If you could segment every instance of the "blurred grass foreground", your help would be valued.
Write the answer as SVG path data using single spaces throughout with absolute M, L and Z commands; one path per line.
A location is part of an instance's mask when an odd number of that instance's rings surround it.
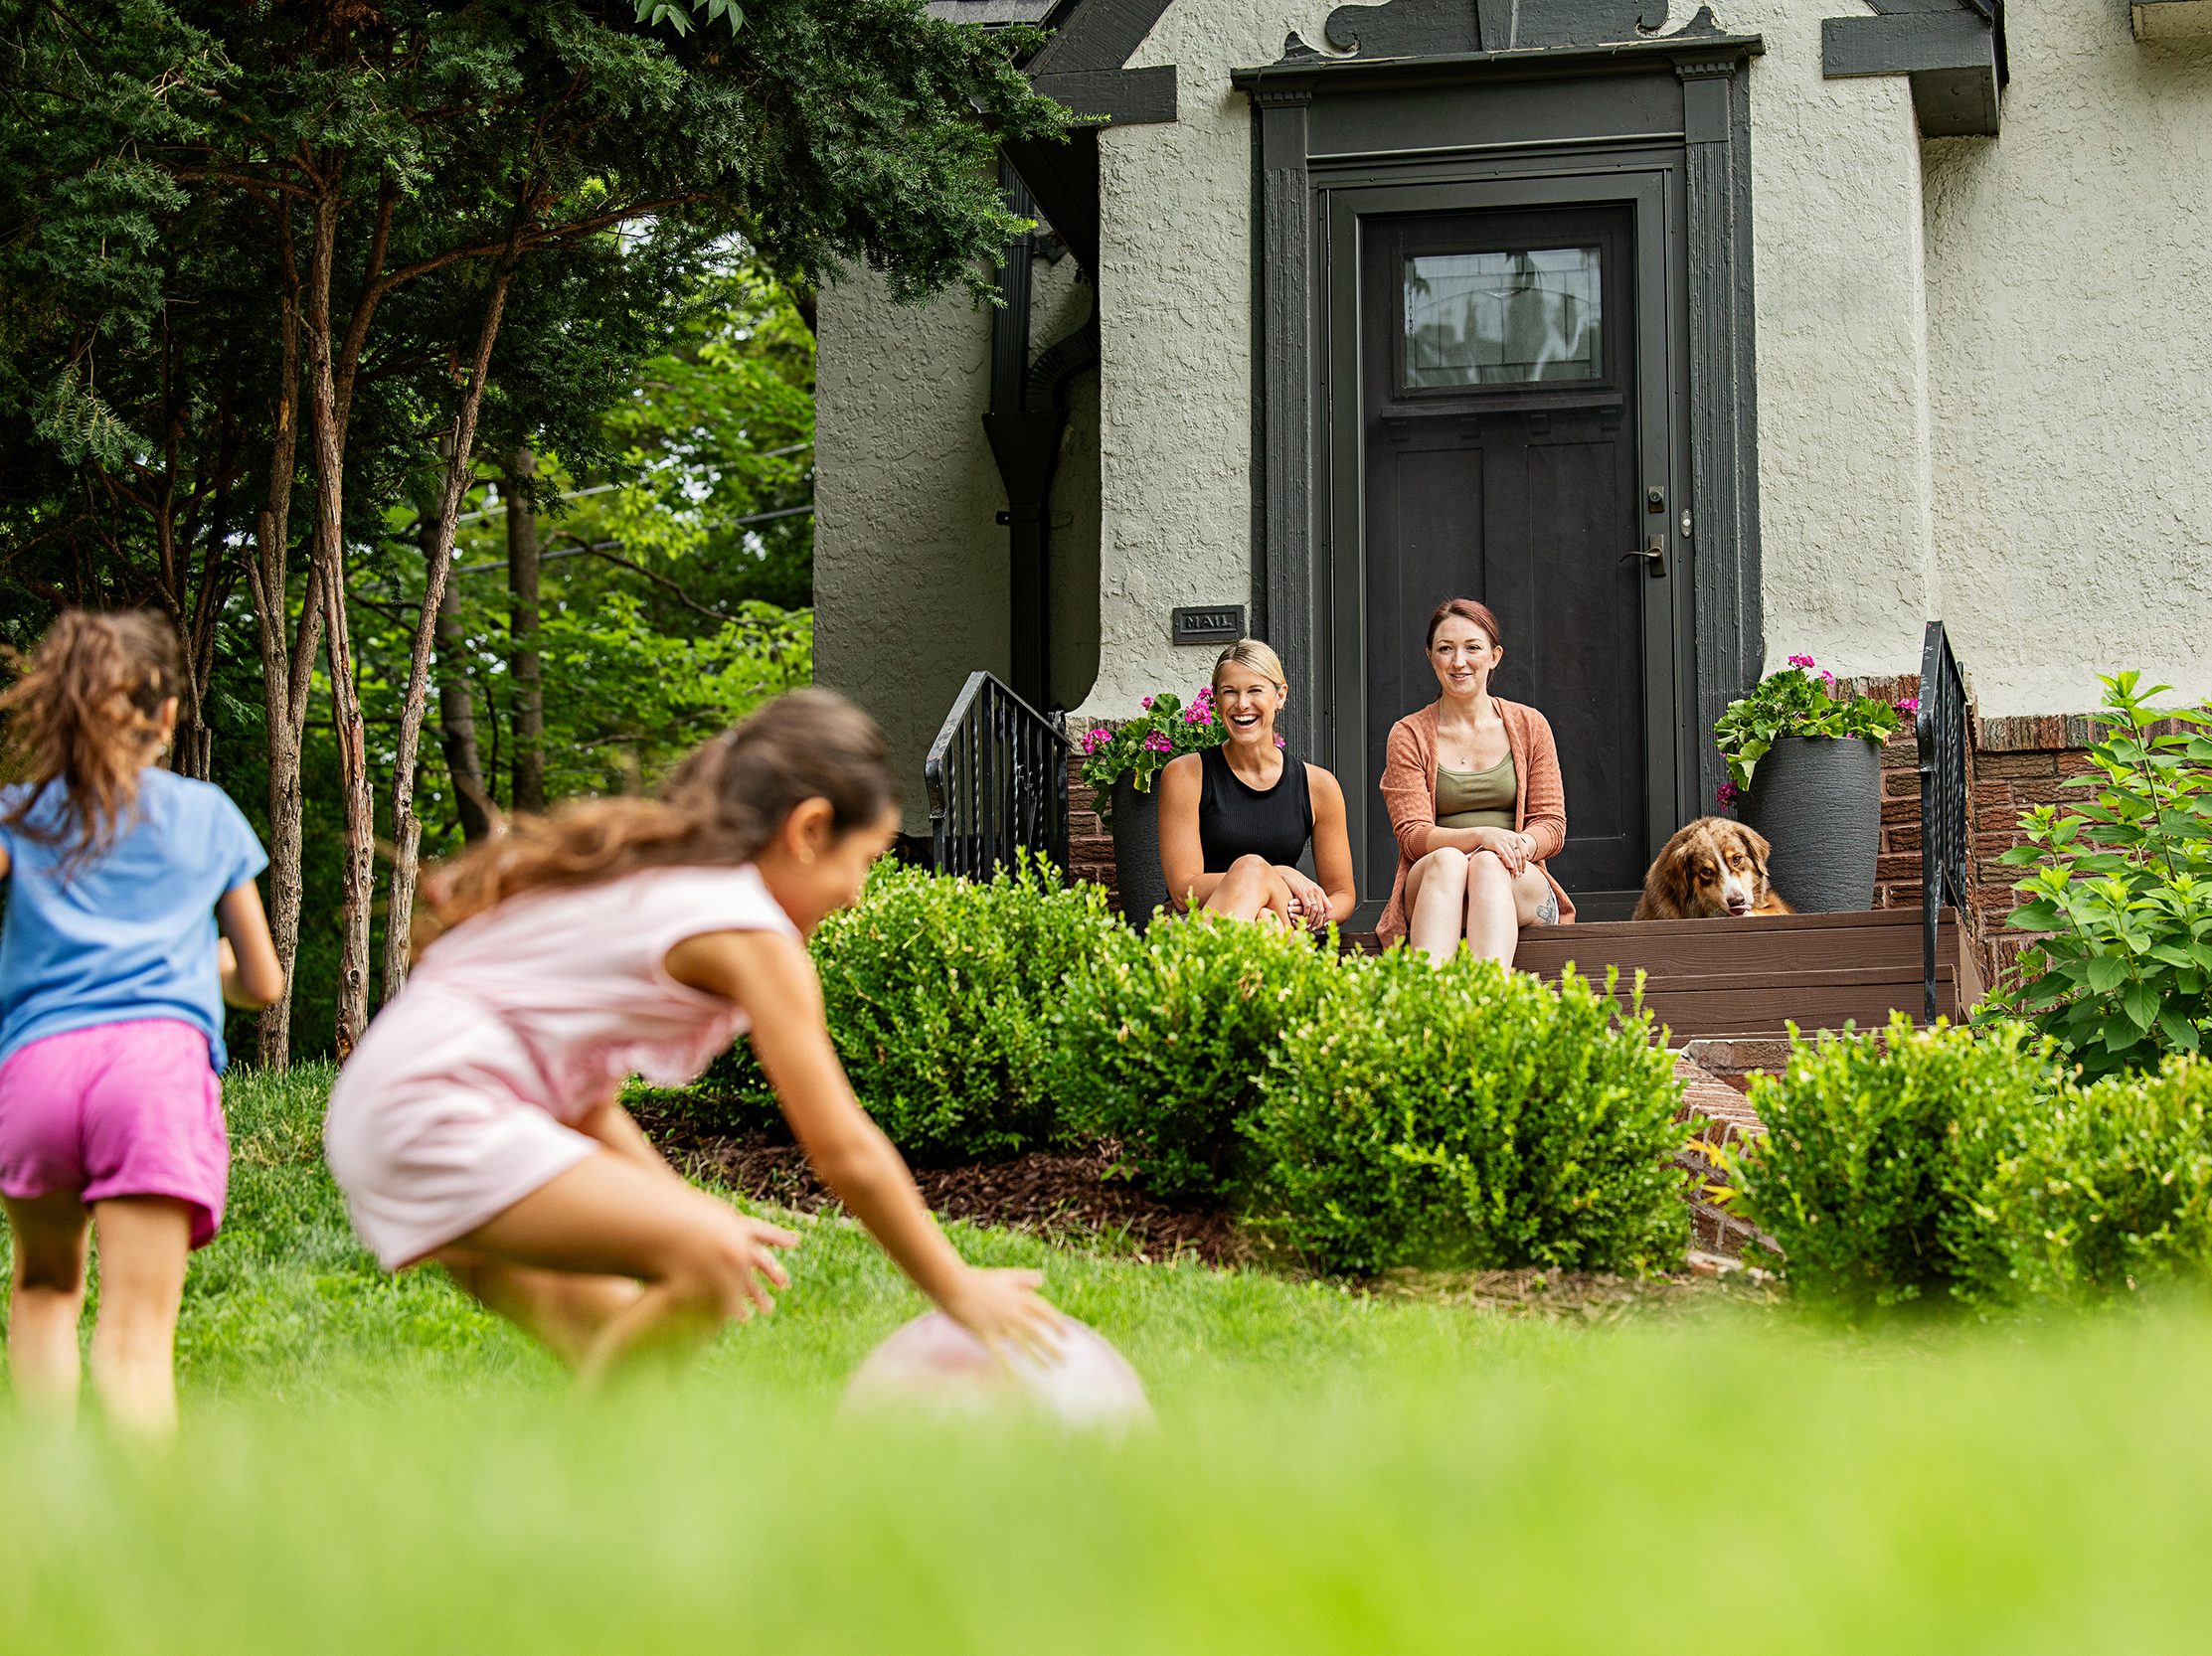
M 938 1652 L 1426 1651 L 2138 1652 L 2204 1648 L 2212 1525 L 2212 1316 L 2190 1303 L 2034 1324 L 1836 1333 L 1784 1308 L 1729 1303 L 1588 1328 L 1509 1318 L 1253 1274 L 1110 1259 L 995 1233 L 958 1232 L 971 1256 L 1043 1263 L 1055 1298 L 1120 1344 L 1152 1389 L 1160 1425 L 1119 1444 L 1051 1435 L 1029 1425 L 853 1424 L 833 1414 L 843 1377 L 920 1302 L 849 1224 L 812 1221 L 777 1317 L 726 1335 L 687 1380 L 579 1405 L 552 1366 L 427 1271 L 383 1279 L 354 1245 L 316 1153 L 324 1072 L 234 1082 L 234 1208 L 224 1239 L 195 1265 L 181 1349 L 187 1426 L 167 1456 L 129 1454 L 92 1431 L 59 1438 L 0 1414 L 0 1475 L 14 1512 L 0 1560 L 0 1652 Z

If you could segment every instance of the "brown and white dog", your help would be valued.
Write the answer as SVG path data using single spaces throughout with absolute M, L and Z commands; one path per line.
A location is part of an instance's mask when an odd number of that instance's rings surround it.
M 1666 919 L 1793 913 L 1793 910 L 1772 889 L 1768 878 L 1769 842 L 1746 826 L 1729 818 L 1707 816 L 1691 822 L 1673 835 L 1648 870 L 1641 899 L 1634 911 L 1635 919 Z

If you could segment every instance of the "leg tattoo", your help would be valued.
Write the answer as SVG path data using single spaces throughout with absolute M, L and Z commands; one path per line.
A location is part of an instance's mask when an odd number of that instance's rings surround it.
M 1554 924 L 1558 922 L 1559 912 L 1555 894 L 1547 891 L 1535 912 L 1535 921 L 1539 924 Z

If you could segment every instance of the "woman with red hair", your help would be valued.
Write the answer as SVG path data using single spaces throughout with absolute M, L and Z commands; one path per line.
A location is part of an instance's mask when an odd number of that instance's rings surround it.
M 1401 850 L 1395 886 L 1378 933 L 1386 943 L 1403 938 L 1441 964 L 1464 941 L 1476 955 L 1511 964 L 1520 925 L 1571 922 L 1574 906 L 1544 866 L 1565 842 L 1564 790 L 1551 727 L 1536 709 L 1494 697 L 1487 687 L 1504 654 L 1498 619 L 1485 604 L 1456 597 L 1439 606 L 1428 623 L 1427 653 L 1442 693 L 1438 702 L 1397 722 L 1389 736 L 1381 787 Z

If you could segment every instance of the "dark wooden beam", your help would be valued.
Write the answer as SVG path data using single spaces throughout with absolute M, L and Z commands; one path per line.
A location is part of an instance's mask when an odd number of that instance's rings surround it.
M 1026 65 L 1032 77 L 1121 69 L 1167 9 L 1172 0 L 1079 0 L 1067 20 Z
M 1995 136 L 1999 129 L 2002 82 L 2001 45 L 1993 18 L 1976 9 L 1954 5 L 1946 8 L 1896 11 L 1883 15 L 1830 18 L 1823 21 L 1823 74 L 1828 78 L 1904 75 L 1909 79 L 1922 136 Z
M 1121 126 L 1174 122 L 1177 118 L 1178 76 L 1175 65 L 1132 70 L 1114 69 L 1034 75 L 1032 84 L 1038 92 L 1054 99 L 1078 115 L 1100 119 Z

